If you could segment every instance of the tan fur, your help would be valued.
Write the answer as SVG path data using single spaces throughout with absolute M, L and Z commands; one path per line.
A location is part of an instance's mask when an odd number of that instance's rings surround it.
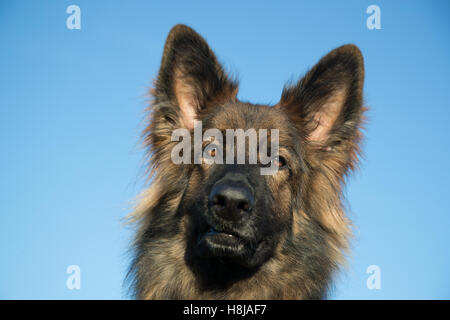
M 334 273 L 345 264 L 345 258 L 348 253 L 352 225 L 344 211 L 342 190 L 347 175 L 355 169 L 360 154 L 361 132 L 365 110 L 362 106 L 362 94 L 364 71 L 362 55 L 354 45 L 348 45 L 335 49 L 323 58 L 294 86 L 285 86 L 279 103 L 272 107 L 241 102 L 236 97 L 238 90 L 237 83 L 229 79 L 203 38 L 186 26 L 178 25 L 171 30 L 166 42 L 160 72 L 152 93 L 153 99 L 143 136 L 148 153 L 148 175 L 152 185 L 140 195 L 134 212 L 130 214 L 129 221 L 139 226 L 135 242 L 136 256 L 131 269 L 137 299 L 315 299 L 325 297 Z M 268 221 L 281 225 L 269 257 L 249 277 L 211 288 L 204 285 L 196 272 L 205 270 L 187 262 L 190 222 L 207 210 L 189 211 L 200 197 L 206 195 L 215 165 L 203 164 L 176 165 L 170 160 L 171 150 L 178 143 L 170 140 L 173 129 L 188 128 L 193 135 L 193 119 L 205 120 L 210 128 L 225 129 L 280 129 L 280 154 L 290 163 L 289 170 L 280 170 L 275 174 L 256 180 L 264 187 L 264 208 L 258 212 L 270 213 Z M 154 236 L 149 230 L 159 234 Z

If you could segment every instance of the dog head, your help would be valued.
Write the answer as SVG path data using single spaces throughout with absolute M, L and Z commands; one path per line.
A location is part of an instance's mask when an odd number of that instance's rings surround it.
M 209 263 L 213 261 L 250 269 L 260 267 L 290 243 L 306 248 L 323 240 L 339 250 L 345 247 L 349 224 L 341 209 L 341 184 L 346 172 L 354 167 L 357 158 L 363 110 L 362 95 L 364 72 L 362 55 L 355 45 L 346 45 L 333 50 L 324 57 L 295 84 L 286 86 L 278 103 L 273 106 L 251 104 L 237 99 L 238 83 L 227 75 L 205 40 L 189 27 L 178 25 L 171 30 L 166 42 L 160 69 L 153 92 L 152 120 L 145 133 L 146 142 L 150 149 L 152 165 L 159 178 L 167 180 L 167 189 L 177 190 L 177 213 L 185 226 L 188 260 L 194 263 Z M 251 135 L 259 142 L 261 136 L 266 135 L 266 151 L 272 146 L 275 133 L 277 148 L 271 155 L 263 152 L 260 144 L 252 154 Z M 180 138 L 174 139 L 173 132 L 183 128 L 189 135 L 182 138 L 189 141 L 190 149 L 179 148 Z M 238 131 L 245 134 L 244 149 L 239 149 L 236 135 Z M 200 146 L 193 146 L 197 133 L 201 136 Z M 271 174 L 262 174 L 262 168 L 275 168 Z M 173 158 L 174 154 L 186 161 L 176 163 Z M 317 230 L 329 236 L 319 236 L 311 229 Z M 261 162 L 263 154 L 269 160 Z M 204 161 L 208 156 L 215 161 Z M 202 159 L 196 163 L 199 153 Z M 226 134 L 230 129 L 234 134 Z

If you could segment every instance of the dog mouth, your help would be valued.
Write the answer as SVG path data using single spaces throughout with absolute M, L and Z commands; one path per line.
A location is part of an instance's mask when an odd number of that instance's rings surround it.
M 239 241 L 239 236 L 233 232 L 229 231 L 219 231 L 214 228 L 215 227 L 210 227 L 208 231 L 204 234 L 204 237 L 207 237 L 211 239 L 216 242 L 221 242 L 228 243 L 231 245 L 234 243 Z
M 244 252 L 244 246 L 243 239 L 235 232 L 231 230 L 224 230 L 211 226 L 210 225 L 206 232 L 201 233 L 198 238 L 197 244 L 203 256 L 227 257 L 231 257 L 242 256 Z
M 277 242 L 270 233 L 257 237 L 251 234 L 244 228 L 239 228 L 221 223 L 213 223 L 216 221 L 209 221 L 205 219 L 198 223 L 192 231 L 191 244 L 196 257 L 200 258 L 200 261 L 215 261 L 226 264 L 230 263 L 247 268 L 251 268 L 258 267 L 270 257 L 274 250 L 274 246 Z

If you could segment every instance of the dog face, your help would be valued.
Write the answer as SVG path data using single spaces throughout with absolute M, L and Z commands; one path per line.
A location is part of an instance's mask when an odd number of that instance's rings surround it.
M 219 258 L 223 261 L 230 260 L 248 268 L 259 266 L 270 257 L 277 246 L 281 235 L 289 230 L 289 222 L 292 218 L 291 204 L 287 200 L 292 192 L 292 179 L 298 177 L 302 166 L 301 147 L 296 139 L 297 135 L 291 127 L 288 117 L 280 110 L 266 106 L 257 106 L 234 101 L 216 107 L 202 120 L 203 130 L 213 128 L 225 133 L 229 130 L 236 131 L 240 129 L 244 132 L 256 132 L 261 133 L 263 128 L 269 132 L 273 129 L 279 130 L 279 148 L 267 164 L 257 163 L 249 164 L 249 140 L 244 150 L 237 150 L 237 142 L 234 136 L 224 134 L 222 156 L 225 163 L 203 163 L 192 167 L 191 182 L 186 191 L 185 198 L 186 211 L 192 220 L 189 242 L 193 252 L 200 258 Z M 261 174 L 261 167 L 274 165 L 277 169 L 271 174 L 265 175 Z M 219 147 L 212 142 L 204 147 L 210 152 L 219 152 Z M 246 163 L 238 165 L 237 154 L 244 151 Z M 231 147 L 234 160 L 229 163 L 225 161 Z
M 175 243 L 179 244 L 176 252 L 183 256 L 183 263 L 175 259 L 176 263 L 190 269 L 203 288 L 224 288 L 240 279 L 252 277 L 257 271 L 265 268 L 273 273 L 285 263 L 306 284 L 306 276 L 317 283 L 307 284 L 309 290 L 321 294 L 329 275 L 340 261 L 341 251 L 346 248 L 349 231 L 349 223 L 341 209 L 341 184 L 345 175 L 356 163 L 361 135 L 359 130 L 362 120 L 362 92 L 364 71 L 361 53 L 354 45 L 346 45 L 334 50 L 324 57 L 297 83 L 284 88 L 279 102 L 274 106 L 250 104 L 237 99 L 238 83 L 228 77 L 204 39 L 189 27 L 178 25 L 171 30 L 166 42 L 160 70 L 153 92 L 152 117 L 144 135 L 151 159 L 157 190 L 146 202 L 145 217 L 137 241 L 139 259 L 135 263 L 135 267 L 145 268 L 145 256 L 148 264 L 155 264 L 156 256 L 163 260 L 165 246 L 168 254 L 175 252 Z M 182 128 L 186 130 L 190 139 L 195 140 L 198 128 L 202 137 L 210 130 L 220 133 L 222 138 L 201 140 L 201 154 L 224 161 L 177 163 L 173 161 L 173 151 L 177 144 L 173 138 L 173 131 Z M 267 134 L 265 150 L 260 143 L 256 149 L 252 149 L 249 138 L 240 150 L 234 134 L 227 135 L 229 130 L 233 132 L 256 133 L 258 143 L 262 135 Z M 195 147 L 182 152 L 183 157 L 194 161 L 196 156 Z M 265 153 L 275 144 L 272 138 L 276 132 L 276 151 Z M 276 168 L 269 174 L 262 174 L 262 168 Z M 256 161 L 251 162 L 252 150 L 256 151 Z M 150 210 L 153 217 L 147 217 Z

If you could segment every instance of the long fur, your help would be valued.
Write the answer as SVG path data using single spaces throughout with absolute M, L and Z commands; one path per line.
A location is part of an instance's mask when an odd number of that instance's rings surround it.
M 229 79 L 204 39 L 188 27 L 179 25 L 173 28 L 166 42 L 159 76 L 152 91 L 153 101 L 149 109 L 148 124 L 143 135 L 149 161 L 148 165 L 152 183 L 138 198 L 136 209 L 129 218 L 139 226 L 133 246 L 135 255 L 128 275 L 135 296 L 139 299 L 321 299 L 327 297 L 334 273 L 344 264 L 351 234 L 351 224 L 344 211 L 342 190 L 346 175 L 357 166 L 362 136 L 361 129 L 364 118 L 362 95 L 364 72 L 362 55 L 354 45 L 347 45 L 334 50 L 319 61 L 297 84 L 285 87 L 279 103 L 272 107 L 256 106 L 236 100 L 237 82 Z M 222 266 L 213 262 L 199 263 L 190 255 L 189 238 L 191 219 L 190 209 L 201 191 L 208 190 L 208 174 L 202 177 L 195 165 L 175 165 L 170 158 L 170 152 L 176 143 L 170 140 L 173 129 L 184 127 L 186 123 L 180 101 L 186 97 L 191 100 L 196 117 L 213 125 L 231 125 L 245 119 L 255 119 L 253 125 L 283 126 L 284 138 L 292 149 L 292 172 L 287 176 L 268 178 L 265 191 L 265 200 L 271 199 L 276 221 L 280 225 L 279 240 L 271 257 L 258 268 L 250 270 L 233 265 Z M 331 123 L 327 128 L 316 129 Z M 330 112 L 324 108 L 330 104 Z

